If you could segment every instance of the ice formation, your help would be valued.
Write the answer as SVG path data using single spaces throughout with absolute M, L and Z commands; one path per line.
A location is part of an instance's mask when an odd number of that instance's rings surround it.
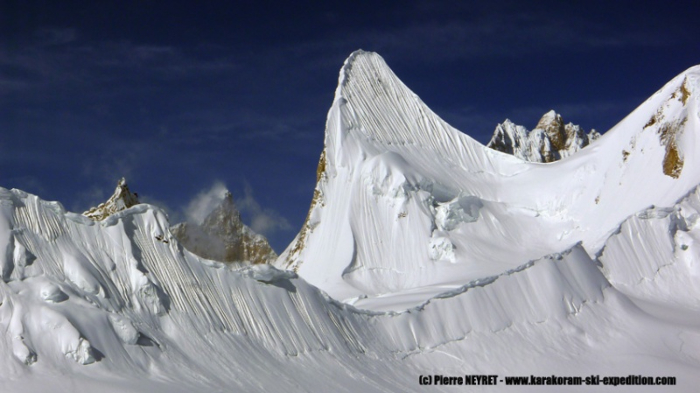
M 663 391 L 694 391 L 700 381 L 699 226 L 700 142 L 700 67 L 691 68 L 675 78 L 591 146 L 549 164 L 529 162 L 485 147 L 447 125 L 403 85 L 377 54 L 358 51 L 345 62 L 329 115 L 313 201 L 305 225 L 275 265 L 237 266 L 200 258 L 183 247 L 172 233 L 166 215 L 156 207 L 141 203 L 93 220 L 19 190 L 0 189 L 0 325 L 0 392 L 46 391 L 70 392 L 94 389 L 104 392 L 293 391 L 385 392 L 456 391 L 456 386 L 419 386 L 419 375 L 641 375 L 677 377 L 677 384 Z M 642 386 L 616 386 L 609 391 L 644 391 Z M 483 391 L 513 391 L 512 386 L 482 386 Z

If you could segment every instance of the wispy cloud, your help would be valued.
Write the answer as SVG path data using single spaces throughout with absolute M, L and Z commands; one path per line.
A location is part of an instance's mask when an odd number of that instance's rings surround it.
M 192 75 L 211 74 L 236 70 L 236 62 L 233 54 L 220 52 L 212 57 L 211 48 L 184 48 L 167 45 L 151 45 L 126 41 L 107 41 L 93 42 L 81 40 L 76 29 L 39 29 L 31 40 L 26 38 L 19 44 L 0 40 L 0 67 L 5 75 L 1 75 L 0 95 L 19 90 L 40 89 L 69 82 L 75 86 L 88 88 L 90 92 L 100 83 L 107 83 L 119 77 L 118 84 L 112 84 L 112 88 L 119 90 L 120 86 L 126 84 L 133 88 L 135 84 L 129 79 L 135 76 L 155 78 L 181 78 Z
M 215 181 L 211 188 L 208 189 L 197 194 L 188 204 L 184 209 L 186 220 L 196 224 L 201 224 L 210 212 L 214 210 L 222 201 L 228 189 L 224 183 L 220 181 Z
M 255 232 L 268 236 L 278 231 L 284 231 L 291 230 L 292 226 L 289 224 L 288 220 L 272 209 L 265 208 L 256 200 L 251 186 L 247 183 L 244 187 L 244 194 L 243 198 L 234 200 L 235 205 L 244 218 L 245 223 L 251 227 Z M 197 224 L 201 224 L 210 212 L 214 210 L 222 201 L 228 189 L 224 182 L 216 180 L 210 188 L 199 193 L 191 200 L 183 210 L 187 221 Z
M 318 127 L 306 113 L 280 114 L 274 117 L 261 112 L 232 108 L 225 118 L 220 113 L 203 111 L 190 114 L 186 113 L 178 116 L 179 126 L 173 130 L 168 130 L 171 141 L 186 145 L 237 140 L 245 141 L 256 140 L 265 140 L 275 142 L 286 140 L 306 140 L 319 137 Z
M 260 205 L 254 197 L 252 187 L 247 183 L 244 188 L 244 198 L 237 201 L 237 205 L 242 214 L 251 217 L 250 227 L 256 232 L 268 236 L 279 230 L 286 231 L 293 229 L 288 221 L 278 213 L 272 209 L 264 208 Z
M 536 56 L 554 51 L 561 53 L 627 47 L 650 47 L 666 45 L 679 39 L 670 40 L 668 34 L 647 29 L 628 30 L 614 29 L 610 26 L 587 23 L 544 10 L 532 11 L 513 11 L 493 12 L 482 15 L 475 14 L 471 18 L 449 19 L 449 12 L 443 10 L 444 14 L 435 21 L 429 19 L 396 26 L 365 29 L 341 36 L 329 36 L 324 39 L 304 41 L 284 47 L 276 48 L 274 52 L 286 57 L 305 58 L 308 64 L 323 67 L 336 64 L 337 60 L 326 55 L 360 48 L 390 55 L 398 59 L 410 57 L 412 62 L 430 63 L 468 59 L 503 58 L 507 59 L 520 58 L 524 55 Z
M 74 41 L 78 38 L 77 30 L 73 28 L 59 28 L 54 27 L 50 28 L 40 28 L 35 32 L 36 42 L 39 45 L 51 46 L 68 44 Z
M 352 50 L 362 48 L 390 54 L 397 58 L 411 57 L 412 62 L 435 62 L 493 57 L 509 58 L 546 53 L 552 50 L 571 51 L 632 46 L 658 46 L 680 41 L 677 36 L 668 37 L 670 32 L 642 28 L 622 28 L 563 15 L 544 7 L 525 10 L 500 3 L 485 11 L 470 7 L 451 7 L 415 5 L 395 8 L 399 14 L 406 9 L 405 23 L 389 23 L 355 30 L 339 29 L 337 34 L 327 34 L 321 37 L 253 49 L 203 42 L 195 46 L 158 45 L 127 41 L 91 41 L 75 28 L 41 28 L 18 45 L 0 41 L 0 66 L 17 71 L 13 77 L 3 76 L 0 93 L 15 89 L 26 89 L 29 85 L 39 87 L 49 82 L 64 80 L 95 82 L 95 78 L 107 78 L 116 71 L 134 69 L 162 78 L 178 78 L 192 74 L 234 72 L 249 66 L 259 66 L 263 60 L 273 65 L 303 59 L 303 64 L 292 64 L 291 67 L 338 67 L 337 53 L 348 54 Z
M 139 141 L 127 140 L 121 140 L 116 137 L 110 137 L 104 136 L 100 142 L 108 145 L 101 150 L 101 154 L 95 155 L 84 155 L 75 159 L 82 160 L 82 175 L 87 178 L 106 183 L 116 182 L 119 178 L 124 177 L 128 180 L 133 179 L 139 168 L 142 166 L 145 155 L 148 154 L 149 146 Z
M 70 206 L 66 206 L 68 209 L 74 212 L 81 213 L 106 201 L 111 194 L 112 190 L 110 189 L 108 195 L 108 191 L 96 184 L 95 184 L 87 188 L 81 190 L 75 193 Z

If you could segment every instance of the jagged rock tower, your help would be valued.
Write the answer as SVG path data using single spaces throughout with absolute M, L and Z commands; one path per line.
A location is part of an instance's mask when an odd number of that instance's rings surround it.
M 498 124 L 490 141 L 487 146 L 495 150 L 510 154 L 527 161 L 544 163 L 556 161 L 562 158 L 569 156 L 585 147 L 601 135 L 594 129 L 588 134 L 579 126 L 571 123 L 565 124 L 561 116 L 552 110 L 542 117 L 535 128 L 531 132 L 522 126 L 516 125 L 507 119 L 502 124 Z
M 265 237 L 256 233 L 242 222 L 240 214 L 235 205 L 231 193 L 227 191 L 222 201 L 199 225 L 195 223 L 181 223 L 171 227 L 171 232 L 186 249 L 195 254 L 208 259 L 227 262 L 242 262 L 246 261 L 254 264 L 269 263 L 275 260 L 277 256 Z
M 82 213 L 89 218 L 96 221 L 100 221 L 113 214 L 131 207 L 140 203 L 136 194 L 132 193 L 129 189 L 125 179 L 122 177 L 119 181 L 113 195 L 105 202 Z

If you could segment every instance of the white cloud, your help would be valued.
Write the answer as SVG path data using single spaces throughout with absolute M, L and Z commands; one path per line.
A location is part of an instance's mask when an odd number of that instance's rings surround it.
M 185 216 L 188 221 L 197 224 L 201 224 L 206 217 L 214 208 L 220 204 L 223 199 L 225 194 L 228 190 L 225 184 L 217 180 L 209 190 L 201 192 L 195 196 L 185 209 Z
M 268 236 L 278 230 L 290 230 L 292 227 L 287 220 L 274 210 L 263 208 L 254 198 L 252 188 L 247 183 L 244 189 L 244 198 L 236 202 L 241 213 L 250 217 L 251 221 L 249 225 L 254 231 L 263 235 Z
M 252 187 L 247 183 L 244 188 L 244 197 L 241 199 L 234 199 L 234 203 L 241 214 L 246 225 L 247 225 L 257 233 L 267 236 L 279 230 L 285 231 L 293 228 L 286 219 L 272 209 L 262 207 L 258 201 L 254 198 Z M 198 194 L 192 199 L 184 210 L 187 221 L 197 224 L 201 224 L 210 212 L 219 205 L 228 189 L 222 181 L 215 181 L 211 188 Z

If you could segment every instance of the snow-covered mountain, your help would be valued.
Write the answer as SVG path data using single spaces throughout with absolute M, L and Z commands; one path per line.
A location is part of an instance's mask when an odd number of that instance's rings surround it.
M 236 391 L 455 391 L 455 386 L 420 386 L 419 375 L 551 376 L 673 376 L 678 384 L 663 391 L 694 391 L 700 381 L 700 191 L 699 140 L 700 67 L 693 67 L 675 78 L 595 143 L 563 159 L 548 163 L 532 163 L 484 146 L 447 125 L 398 80 L 378 54 L 357 51 L 345 62 L 329 115 L 313 201 L 304 227 L 275 264 L 292 270 L 279 270 L 268 264 L 242 266 L 215 262 L 190 253 L 173 234 L 164 212 L 142 203 L 93 220 L 21 191 L 0 189 L 0 298 L 0 391 L 14 392 L 87 390 L 149 392 Z M 643 386 L 615 386 L 610 391 L 645 391 Z M 482 391 L 510 391 L 511 387 L 499 382 Z
M 506 118 L 504 123 L 497 125 L 494 134 L 487 147 L 506 153 L 511 154 L 521 159 L 533 162 L 552 162 L 571 155 L 585 147 L 591 142 L 599 138 L 600 134 L 594 129 L 588 134 L 579 126 L 571 123 L 565 124 L 561 116 L 552 110 L 544 115 L 532 131 L 528 131 L 525 127 L 516 125 Z
M 226 191 L 221 202 L 205 218 L 201 224 L 186 222 L 172 226 L 170 230 L 183 246 L 196 255 L 217 261 L 231 262 L 270 263 L 277 259 L 277 255 L 271 247 L 265 237 L 256 233 L 241 221 L 240 213 L 235 206 L 231 192 Z
M 693 92 L 700 87 L 697 66 L 676 77 L 596 142 L 570 157 L 546 164 L 527 162 L 484 146 L 445 123 L 395 76 L 380 56 L 358 51 L 345 64 L 328 118 L 324 151 L 319 166 L 319 178 L 306 225 L 278 261 L 278 266 L 291 268 L 305 279 L 333 296 L 361 307 L 376 308 L 400 310 L 467 282 L 498 274 L 549 254 L 560 252 L 580 243 L 590 256 L 595 258 L 608 238 L 627 217 L 652 205 L 670 206 L 700 182 L 700 164 L 695 152 L 699 151 L 697 101 Z M 561 128 L 560 116 L 547 113 L 537 129 Z M 390 307 L 388 297 L 394 298 L 396 305 Z

